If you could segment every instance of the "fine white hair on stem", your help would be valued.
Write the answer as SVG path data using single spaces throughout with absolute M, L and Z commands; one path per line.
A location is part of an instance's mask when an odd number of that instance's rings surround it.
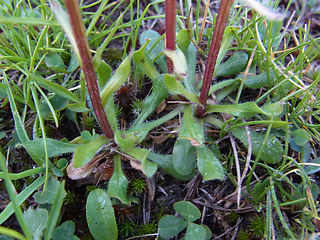
M 280 21 L 284 19 L 286 15 L 283 13 L 279 13 L 267 7 L 261 3 L 257 1 L 253 0 L 241 0 L 241 2 L 246 3 L 244 4 L 258 12 L 259 14 L 269 20 L 278 20 Z

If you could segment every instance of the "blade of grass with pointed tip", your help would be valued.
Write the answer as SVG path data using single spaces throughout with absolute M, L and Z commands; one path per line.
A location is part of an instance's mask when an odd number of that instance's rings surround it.
M 108 3 L 109 0 L 103 0 L 100 4 L 98 9 L 96 10 L 94 16 L 93 14 L 93 18 L 90 19 L 90 23 L 86 31 L 86 35 L 88 36 L 92 30 L 96 25 L 97 21 L 98 21 L 102 14 L 105 9 L 105 7 Z
M 2 17 L 4 16 L 0 17 L 0 24 L 4 24 L 21 25 L 19 24 L 28 25 L 37 25 L 35 26 L 43 25 L 55 27 L 55 26 L 59 26 L 59 23 L 55 21 L 51 21 L 46 19 L 42 19 L 29 17 L 28 18 L 12 17 Z
M 16 200 L 18 205 L 21 205 L 25 200 L 31 196 L 31 194 L 42 186 L 45 180 L 45 177 L 43 176 L 41 177 L 39 177 L 32 183 L 16 196 Z M 14 208 L 12 200 L 0 214 L 0 224 L 1 224 L 7 220 L 14 212 L 15 211 Z
M 45 172 L 45 168 L 43 167 L 36 167 L 38 168 L 34 168 L 18 173 L 9 173 L 9 176 L 11 180 L 17 180 L 23 178 L 29 177 L 33 175 L 38 174 Z M 3 172 L 0 172 L 0 178 L 4 178 L 4 176 Z M 1 219 L 0 221 L 1 223 Z
M 58 118 L 56 112 L 53 107 L 51 103 L 47 97 L 38 85 L 34 82 L 33 83 L 36 87 L 38 91 L 39 91 L 41 95 L 44 99 L 47 104 L 47 106 L 48 106 L 53 117 L 57 128 L 59 127 L 59 123 Z
M 4 174 L 5 184 L 7 190 L 11 201 L 13 205 L 14 211 L 17 219 L 24 234 L 25 234 L 26 238 L 31 240 L 32 238 L 26 221 L 24 217 L 21 209 L 18 203 L 17 198 L 15 194 L 15 189 L 9 177 L 6 166 L 6 160 L 2 153 L 0 153 L 0 166 Z
M 32 78 L 42 87 L 46 89 L 59 95 L 77 103 L 77 102 L 81 102 L 79 98 L 74 94 L 62 86 L 58 84 L 51 82 L 41 77 L 33 75 L 31 78 Z
M 11 237 L 16 239 L 23 240 L 27 240 L 27 238 L 17 231 L 16 231 L 12 229 L 7 228 L 0 226 L 0 235 L 3 236 L 3 235 Z
M 93 62 L 95 66 L 101 61 L 101 57 L 103 53 L 103 52 L 111 40 L 115 33 L 118 29 L 118 27 L 122 21 L 123 17 L 123 12 L 118 18 L 114 26 L 110 26 L 111 30 L 108 36 L 99 47 L 97 50 L 95 55 L 93 59 Z M 88 33 L 88 28 L 87 30 L 87 35 Z
M 2 73 L 2 74 L 4 78 L 4 82 L 6 89 L 7 94 L 10 105 L 15 124 L 15 128 L 21 142 L 23 143 L 29 140 L 29 138 L 24 127 L 24 125 L 21 119 L 14 100 L 11 89 L 8 82 L 7 76 L 5 72 Z M 40 161 L 36 163 L 39 165 L 41 165 Z
M 34 87 L 33 83 L 31 83 L 30 86 L 32 94 L 33 100 L 34 98 L 34 102 L 37 112 L 37 116 L 39 120 L 40 124 L 44 149 L 44 158 L 46 170 L 45 177 L 46 175 L 46 179 L 44 185 L 44 190 L 46 187 L 49 176 L 49 159 L 47 145 L 46 135 L 44 122 L 40 109 L 40 105 L 36 89 Z
M 56 194 L 56 196 L 51 208 L 49 215 L 48 221 L 44 239 L 46 240 L 50 240 L 52 235 L 52 233 L 57 223 L 58 219 L 60 215 L 60 211 L 62 206 L 64 197 L 66 196 L 66 192 L 64 188 L 66 182 L 62 181 Z

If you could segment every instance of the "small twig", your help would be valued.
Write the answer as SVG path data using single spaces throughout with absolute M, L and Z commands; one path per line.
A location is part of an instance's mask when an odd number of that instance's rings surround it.
M 214 240 L 222 238 L 222 237 L 231 231 L 238 226 L 239 226 L 240 222 L 241 224 L 242 218 L 239 218 L 235 226 L 232 227 L 222 234 L 214 238 Z
M 246 176 L 246 174 L 248 171 L 251 159 L 252 153 L 252 144 L 250 131 L 248 126 L 245 126 L 245 129 L 247 133 L 248 141 L 248 150 L 247 157 L 244 169 L 242 173 L 241 180 L 241 184 Z
M 241 189 L 241 178 L 240 165 L 238 157 L 237 149 L 235 143 L 235 141 L 231 133 L 232 132 L 228 132 L 230 140 L 234 155 L 236 167 L 237 179 L 237 205 L 238 209 L 240 207 Z
M 148 237 L 156 236 L 160 235 L 157 233 L 153 233 L 155 234 L 148 234 L 136 236 L 125 239 L 126 240 L 130 240 L 139 238 Z
M 207 0 L 206 6 L 203 19 L 202 23 L 201 28 L 199 39 L 199 43 L 198 41 L 199 46 L 201 45 L 203 34 L 206 22 L 206 20 L 209 8 L 210 2 L 210 0 Z

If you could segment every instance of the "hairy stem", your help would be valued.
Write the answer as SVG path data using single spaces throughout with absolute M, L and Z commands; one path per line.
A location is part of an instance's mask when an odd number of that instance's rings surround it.
M 166 41 L 166 49 L 171 50 L 175 50 L 175 44 L 176 44 L 175 40 L 176 36 L 175 35 L 176 15 L 176 0 L 166 0 L 165 3 L 165 15 L 166 21 L 165 21 Z M 168 70 L 169 73 L 173 73 L 173 63 L 170 58 L 167 58 L 167 62 Z
M 215 68 L 216 61 L 218 56 L 223 36 L 230 10 L 233 0 L 222 0 L 217 17 L 214 32 L 212 38 L 206 65 L 203 82 L 201 91 L 200 96 L 200 104 L 197 108 L 197 117 L 203 117 L 204 111 L 208 97 L 210 86 Z
M 98 87 L 96 74 L 94 70 L 91 53 L 89 47 L 81 14 L 78 2 L 77 0 L 65 0 L 65 3 L 73 33 L 79 52 L 81 59 L 82 64 L 82 68 L 84 73 L 88 88 L 89 95 L 92 103 L 92 105 L 102 130 L 107 138 L 113 138 L 114 136 L 113 132 L 108 121 L 106 114 L 102 105 Z

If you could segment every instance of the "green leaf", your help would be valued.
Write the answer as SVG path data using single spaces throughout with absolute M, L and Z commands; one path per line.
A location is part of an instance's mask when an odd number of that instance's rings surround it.
M 225 80 L 218 83 L 216 83 L 210 87 L 209 95 L 211 95 L 216 91 L 226 87 L 232 86 L 238 81 L 240 80 L 234 79 L 228 79 L 230 80 Z
M 0 83 L 0 98 L 3 98 L 8 96 L 7 94 L 5 85 L 2 83 Z M 13 99 L 18 102 L 23 103 L 25 102 L 23 97 L 13 92 L 11 92 Z
M 149 149 L 135 148 L 130 148 L 128 149 L 123 149 L 123 151 L 133 157 L 140 162 L 141 162 L 141 167 L 144 174 L 149 178 L 153 176 L 157 169 L 157 164 L 154 162 L 148 160 L 147 157 L 150 152 L 150 150 Z
M 164 75 L 160 75 L 153 80 L 153 84 L 152 93 L 148 96 L 140 113 L 137 118 L 134 122 L 131 127 L 133 127 L 140 123 L 144 122 L 147 118 L 158 106 L 161 102 L 161 101 L 167 97 L 169 92 L 164 82 Z
M 81 100 L 74 94 L 68 90 L 64 87 L 60 85 L 49 81 L 41 77 L 34 75 L 30 76 L 42 87 L 63 97 L 75 102 L 81 102 Z
M 167 74 L 166 74 L 164 78 L 164 81 L 168 89 L 172 92 L 176 94 L 185 96 L 186 98 L 195 103 L 200 103 L 199 100 L 199 96 L 186 90 L 183 86 L 177 79 L 177 78 L 171 75 Z
M 106 105 L 105 107 L 105 111 L 107 116 L 107 118 L 111 127 L 114 133 L 118 128 L 118 126 L 116 112 L 114 101 L 114 98 L 109 98 L 109 100 Z
M 78 146 L 77 144 L 71 144 L 63 142 L 58 141 L 54 139 L 47 138 L 46 141 L 47 141 L 47 145 L 48 157 L 54 157 L 62 155 L 62 154 L 75 152 L 75 151 Z M 26 142 L 22 144 L 18 144 L 17 147 L 22 146 L 29 152 L 42 158 L 46 157 L 45 156 L 45 152 L 43 140 L 42 138 L 38 138 L 38 139 L 26 141 Z
M 319 171 L 320 171 L 320 157 L 319 157 L 315 159 L 314 159 L 309 163 L 312 163 L 309 165 L 306 165 L 304 169 L 307 175 L 308 174 L 313 174 Z M 311 164 L 313 164 L 315 165 L 311 165 Z
M 283 107 L 284 103 L 280 102 L 276 102 L 271 104 L 266 104 L 261 107 L 261 110 L 265 112 L 268 116 L 279 116 L 283 111 Z
M 266 194 L 263 194 L 266 189 L 268 189 L 268 188 L 270 184 L 270 180 L 271 179 L 267 178 L 266 179 L 261 182 L 262 181 L 257 182 L 254 186 L 252 190 L 251 195 L 255 202 L 257 202 L 262 201 Z
M 232 55 L 223 63 L 218 67 L 216 75 L 217 77 L 220 76 L 220 77 L 229 76 L 236 74 L 242 71 L 246 67 L 248 60 L 248 56 L 246 53 L 239 51 L 237 52 L 236 52 Z
M 73 163 L 75 168 L 81 167 L 82 166 L 88 163 L 95 155 L 100 148 L 101 147 L 105 144 L 106 144 L 107 140 L 105 136 L 103 134 L 102 136 L 98 136 L 92 139 L 89 143 L 81 145 L 78 145 L 75 151 L 73 158 Z
M 310 136 L 309 134 L 306 130 L 302 129 L 297 129 L 292 132 L 292 136 L 295 143 L 299 146 L 304 146 L 309 140 Z
M 42 209 L 40 208 L 34 209 L 31 207 L 30 207 L 24 212 L 24 216 L 26 220 L 31 234 L 33 238 L 33 240 L 41 240 L 45 229 L 46 229 L 46 225 L 48 218 L 49 214 L 47 210 L 46 209 Z
M 260 156 L 260 159 L 264 161 L 265 162 L 272 164 L 278 164 L 282 160 L 283 148 L 279 140 L 272 135 L 269 135 Z M 252 155 L 257 156 L 262 146 L 265 136 L 265 134 L 259 133 L 252 131 L 250 131 L 252 147 Z M 248 147 L 248 137 L 245 129 L 240 128 L 236 128 L 231 130 L 233 136 L 240 140 L 245 146 L 247 149 Z
M 156 59 L 155 63 L 156 62 L 162 71 L 163 72 L 167 72 L 167 66 L 166 59 L 164 55 L 160 56 L 164 50 L 164 41 L 165 40 L 161 39 L 161 35 L 157 32 L 152 30 L 146 30 L 145 32 L 144 30 L 140 36 L 140 45 L 143 46 L 146 44 L 145 50 L 149 58 L 153 61 Z
M 254 102 L 248 102 L 246 103 L 230 105 L 207 105 L 206 109 L 206 113 L 213 112 L 221 112 L 231 114 L 235 116 L 247 118 L 250 118 L 258 114 L 267 114 L 259 108 Z
M 190 140 L 180 139 L 176 141 L 176 142 L 173 149 L 172 158 L 174 169 L 180 174 L 185 175 L 189 175 L 195 172 L 196 160 L 195 147 L 191 145 Z
M 220 48 L 217 60 L 216 60 L 214 76 L 216 76 L 217 70 L 219 70 L 221 62 L 225 56 L 227 51 L 229 50 L 230 46 L 234 38 L 234 33 L 240 28 L 238 27 L 233 26 L 229 26 L 225 28 L 223 37 Z
M 21 205 L 27 198 L 31 196 L 32 193 L 40 187 L 44 183 L 45 179 L 45 177 L 43 176 L 38 178 L 31 184 L 21 192 L 17 195 L 16 199 L 18 204 Z M 5 221 L 12 215 L 14 211 L 13 204 L 11 201 L 7 206 L 0 214 L 0 224 L 1 224 Z
M 36 192 L 33 196 L 35 201 L 36 202 L 40 204 L 53 204 L 54 200 L 55 200 L 56 194 L 58 191 L 60 186 L 60 182 L 54 178 L 52 177 L 50 178 L 49 178 L 45 191 L 40 191 Z
M 77 102 L 79 103 L 67 104 L 66 107 L 70 110 L 76 112 L 88 112 L 91 110 L 89 109 L 88 109 L 85 102 Z
M 201 225 L 205 230 L 206 231 L 206 235 L 205 240 L 208 240 L 212 238 L 212 233 L 209 227 L 205 225 Z
M 100 60 L 97 64 L 99 66 L 95 67 L 95 69 L 97 74 L 99 86 L 99 88 L 103 88 L 108 80 L 110 79 L 112 73 L 112 69 L 104 60 Z
M 131 56 L 129 55 L 120 65 L 112 77 L 105 86 L 103 90 L 101 92 L 101 98 L 102 104 L 104 107 L 107 103 L 112 94 L 121 87 L 123 83 L 127 81 L 129 75 L 131 70 L 131 63 L 130 65 Z
M 47 99 L 50 101 L 42 101 L 40 104 L 40 110 L 43 117 L 43 118 L 48 119 L 48 118 L 53 116 L 53 113 L 55 111 L 59 111 L 64 110 L 69 100 L 57 94 L 55 94 Z M 52 106 L 52 109 L 50 109 L 49 104 Z M 52 111 L 53 109 L 53 112 Z
M 177 179 L 184 181 L 186 181 L 190 180 L 194 177 L 195 173 L 194 172 L 188 175 L 183 175 L 177 172 L 173 166 L 173 164 L 172 155 L 163 155 L 151 152 L 150 152 L 147 157 L 151 160 L 159 165 L 164 171 Z
M 61 181 L 63 182 L 59 183 L 59 186 L 56 192 L 54 200 L 50 211 L 48 220 L 46 228 L 45 237 L 44 239 L 46 240 L 50 240 L 54 229 L 57 223 L 59 217 L 61 213 L 61 209 L 63 202 L 64 197 L 66 196 L 65 185 L 65 181 Z
M 56 228 L 54 230 L 52 234 L 52 240 L 75 240 L 80 239 L 75 236 L 74 237 L 75 227 L 75 223 L 72 221 L 66 221 Z
M 179 233 L 184 229 L 186 228 L 187 224 L 188 223 L 184 220 L 178 217 L 170 215 L 169 215 L 162 217 L 158 224 L 160 236 L 164 237 L 165 238 L 169 238 L 173 237 Z
M 176 108 L 164 116 L 158 119 L 151 122 L 148 122 L 137 124 L 134 126 L 130 127 L 129 131 L 127 132 L 133 132 L 138 138 L 138 143 L 142 142 L 150 130 L 168 121 L 179 114 L 180 110 L 179 108 Z
M 133 59 L 136 64 L 141 71 L 145 74 L 152 80 L 153 80 L 160 75 L 159 73 L 152 62 L 150 58 L 146 52 L 146 48 L 148 44 L 149 41 L 146 41 L 145 45 L 140 49 L 137 51 L 133 53 Z
M 66 68 L 64 63 L 62 59 L 58 53 L 50 53 L 45 56 L 45 63 L 48 68 L 51 68 L 55 70 L 56 71 L 66 72 Z
M 184 105 L 184 112 L 183 119 L 181 127 L 179 134 L 179 139 L 186 139 L 190 140 L 192 145 L 195 146 L 203 145 L 204 141 L 204 133 L 203 123 L 199 122 L 196 122 L 193 116 L 192 111 L 192 105 Z
M 197 165 L 200 172 L 202 176 L 204 181 L 209 180 L 218 179 L 223 180 L 224 178 L 224 169 L 220 162 L 212 152 L 205 146 L 198 146 L 196 147 L 197 153 Z
M 95 189 L 89 193 L 87 200 L 86 207 L 86 216 L 89 229 L 91 233 L 95 240 L 105 240 L 107 236 L 109 240 L 118 240 L 118 231 L 114 213 L 111 200 L 110 199 L 106 192 L 101 189 Z
M 183 53 L 186 53 L 191 41 L 190 38 L 188 29 L 183 29 L 179 31 L 177 35 L 177 39 L 176 40 L 179 47 Z M 193 42 L 192 45 L 194 45 Z
M 249 88 L 261 88 L 273 83 L 276 78 L 276 76 L 273 70 L 272 69 L 268 72 L 264 72 L 260 74 L 256 75 L 247 75 L 246 79 L 245 80 L 244 85 Z
M 193 222 L 197 220 L 201 217 L 201 213 L 197 207 L 193 204 L 191 202 L 185 201 L 179 201 L 174 204 L 174 210 L 188 222 Z
M 187 228 L 186 234 L 185 236 L 185 240 L 195 240 L 193 239 L 202 240 L 206 240 L 206 231 L 204 227 L 200 225 L 194 223 L 190 223 Z
M 75 54 L 73 53 L 71 56 L 71 57 L 67 71 L 68 73 L 72 73 L 79 67 L 79 63 Z
M 137 145 L 140 141 L 141 135 L 141 131 L 132 131 L 116 130 L 114 133 L 114 139 L 117 145 L 122 149 L 129 149 Z
M 110 180 L 109 179 L 108 190 L 108 194 L 110 197 L 114 197 L 119 199 L 123 204 L 130 205 L 132 201 L 137 202 L 137 199 L 136 199 L 132 197 L 131 198 L 127 196 L 128 182 L 128 181 L 124 174 L 122 170 L 121 161 L 120 155 L 116 154 L 113 161 L 114 163 L 113 174 Z
M 187 49 L 186 54 L 187 62 L 187 66 L 188 72 L 187 70 L 187 75 L 183 80 L 184 85 L 187 91 L 192 93 L 196 93 L 195 86 L 195 76 L 197 63 L 197 50 L 196 46 L 192 43 L 190 43 L 188 48 Z

